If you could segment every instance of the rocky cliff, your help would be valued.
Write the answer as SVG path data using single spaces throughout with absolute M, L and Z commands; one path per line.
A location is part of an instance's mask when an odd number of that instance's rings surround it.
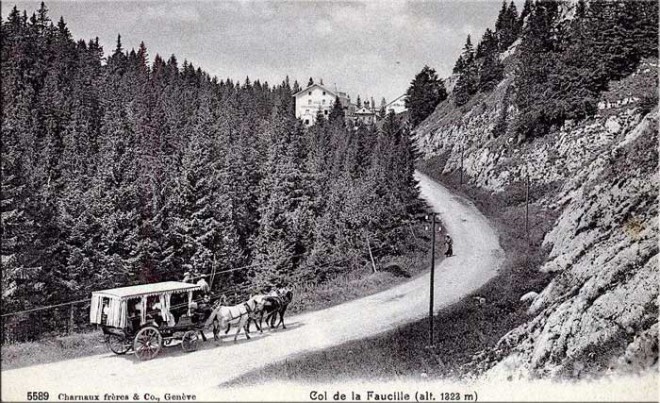
M 462 165 L 469 185 L 497 192 L 506 192 L 512 184 L 528 179 L 533 187 L 548 189 L 532 200 L 533 205 L 554 211 L 558 217 L 551 231 L 546 234 L 542 246 L 549 251 L 546 261 L 537 269 L 554 275 L 546 287 L 526 296 L 521 303 L 529 304 L 529 320 L 504 336 L 495 349 L 478 355 L 479 367 L 490 376 L 543 376 L 564 375 L 577 378 L 593 372 L 633 370 L 658 366 L 658 170 L 658 147 L 657 60 L 649 59 L 642 61 L 635 73 L 619 81 L 611 82 L 608 91 L 602 94 L 597 115 L 581 122 L 568 122 L 545 137 L 522 143 L 509 129 L 517 111 L 511 101 L 513 73 L 509 67 L 504 80 L 490 94 L 479 94 L 461 108 L 455 107 L 450 99 L 440 104 L 432 115 L 415 129 L 417 144 L 424 157 L 441 156 L 444 172 L 458 171 Z

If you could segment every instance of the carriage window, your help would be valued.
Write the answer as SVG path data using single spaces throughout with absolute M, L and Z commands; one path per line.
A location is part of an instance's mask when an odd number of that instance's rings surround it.
M 103 324 L 107 324 L 107 320 L 109 311 L 109 298 L 102 298 L 102 308 L 101 323 Z
M 171 311 L 180 310 L 187 310 L 187 306 L 188 302 L 187 294 L 181 293 L 175 293 L 177 294 L 172 294 L 170 298 L 170 307 Z

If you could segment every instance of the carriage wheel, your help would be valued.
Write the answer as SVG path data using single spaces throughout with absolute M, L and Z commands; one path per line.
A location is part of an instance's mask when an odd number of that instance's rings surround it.
M 196 351 L 198 347 L 198 336 L 196 331 L 187 331 L 184 335 L 182 339 L 181 345 L 184 352 L 189 352 Z
M 119 335 L 111 334 L 107 336 L 106 342 L 110 350 L 117 355 L 121 355 L 125 354 L 129 351 L 131 347 L 131 343 L 130 339 Z
M 141 360 L 148 360 L 154 358 L 160 351 L 162 344 L 162 337 L 158 329 L 152 326 L 147 326 L 139 331 L 135 337 L 134 344 L 134 350 L 137 357 Z

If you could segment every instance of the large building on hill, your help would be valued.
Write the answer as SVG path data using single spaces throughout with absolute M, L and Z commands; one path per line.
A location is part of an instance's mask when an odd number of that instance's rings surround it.
M 313 84 L 294 94 L 295 102 L 295 109 L 296 117 L 304 122 L 306 126 L 310 126 L 314 124 L 316 117 L 319 112 L 327 117 L 332 109 L 335 101 L 338 97 L 345 111 L 349 110 L 350 104 L 350 100 L 346 93 L 337 91 L 333 91 L 320 84 Z

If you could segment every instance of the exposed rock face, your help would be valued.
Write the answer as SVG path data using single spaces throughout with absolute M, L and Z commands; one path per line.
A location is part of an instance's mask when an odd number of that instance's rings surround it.
M 550 251 L 548 259 L 539 270 L 557 274 L 549 285 L 536 296 L 525 298 L 532 319 L 502 337 L 495 351 L 480 356 L 489 377 L 568 375 L 575 378 L 606 370 L 637 370 L 658 365 L 658 300 L 660 277 L 658 269 L 658 107 L 646 114 L 638 105 L 638 101 L 657 89 L 657 60 L 646 60 L 634 75 L 610 84 L 610 90 L 602 95 L 598 116 L 579 123 L 570 122 L 544 138 L 521 144 L 507 131 L 496 132 L 517 113 L 507 100 L 511 77 L 507 77 L 492 94 L 476 96 L 461 112 L 448 103 L 444 103 L 416 130 L 419 147 L 426 156 L 447 155 L 446 172 L 460 168 L 460 146 L 464 146 L 464 166 L 472 184 L 498 192 L 528 175 L 536 186 L 559 184 L 558 191 L 549 192 L 534 202 L 561 211 L 554 227 L 545 237 L 544 244 Z

